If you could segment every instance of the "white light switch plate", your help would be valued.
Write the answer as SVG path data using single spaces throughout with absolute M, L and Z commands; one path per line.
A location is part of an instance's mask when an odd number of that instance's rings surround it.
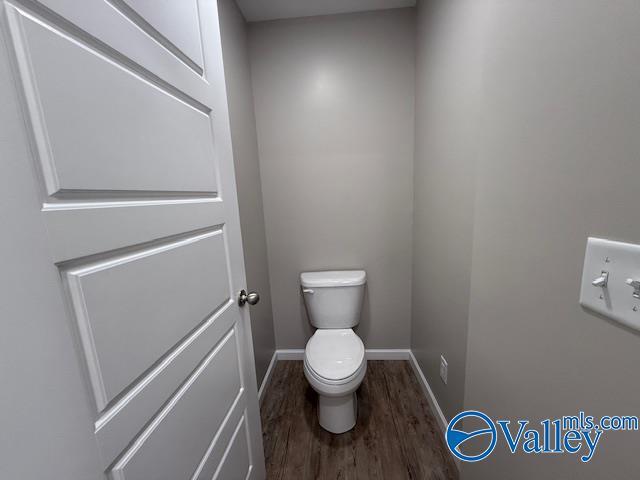
M 633 296 L 634 288 L 627 284 L 627 279 L 640 280 L 640 245 L 617 242 L 596 238 L 588 238 L 584 264 L 580 297 L 581 305 L 634 329 L 640 330 L 640 299 Z M 602 272 L 608 272 L 607 286 L 605 288 L 592 285 L 594 280 L 602 276 Z

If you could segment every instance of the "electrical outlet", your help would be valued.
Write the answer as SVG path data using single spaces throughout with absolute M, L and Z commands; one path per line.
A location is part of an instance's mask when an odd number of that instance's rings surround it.
M 440 376 L 445 385 L 446 383 L 447 385 L 448 368 L 448 364 L 445 358 L 441 354 L 440 359 Z

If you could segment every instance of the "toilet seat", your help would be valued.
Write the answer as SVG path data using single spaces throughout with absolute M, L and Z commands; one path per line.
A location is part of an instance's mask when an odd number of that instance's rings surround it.
M 333 380 L 322 377 L 309 366 L 306 360 L 304 362 L 304 366 L 306 373 L 312 377 L 315 381 L 327 386 L 342 386 L 346 385 L 350 383 L 356 379 L 360 378 L 362 372 L 366 370 L 366 362 L 362 362 L 360 366 L 353 374 L 346 378 L 338 380 Z
M 318 381 L 330 385 L 340 385 L 348 383 L 361 374 L 362 370 L 366 368 L 364 345 L 359 337 L 350 329 L 318 329 L 308 342 L 305 349 L 304 362 L 308 372 Z

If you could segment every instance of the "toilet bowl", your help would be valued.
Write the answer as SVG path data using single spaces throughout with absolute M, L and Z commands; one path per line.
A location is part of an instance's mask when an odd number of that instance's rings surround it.
M 304 360 L 304 370 L 305 376 L 312 387 L 318 394 L 318 421 L 325 430 L 336 434 L 346 432 L 355 426 L 357 419 L 357 398 L 356 391 L 362 382 L 366 373 L 365 349 L 361 340 L 351 328 L 358 324 L 359 320 L 366 275 L 364 271 L 333 271 L 329 272 L 308 272 L 301 274 L 301 283 L 310 321 L 318 329 L 306 344 Z
M 350 329 L 319 329 L 310 339 L 305 349 L 304 369 L 305 375 L 311 386 L 318 394 L 318 411 L 319 423 L 324 429 L 334 433 L 343 433 L 355 427 L 357 416 L 357 397 L 355 392 L 363 381 L 366 371 L 365 349 L 361 339 Z

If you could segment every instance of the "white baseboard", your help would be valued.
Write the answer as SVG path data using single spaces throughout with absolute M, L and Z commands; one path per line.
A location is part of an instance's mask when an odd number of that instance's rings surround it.
M 259 403 L 261 404 L 263 400 L 266 389 L 270 382 L 273 372 L 273 370 L 277 360 L 277 351 L 275 351 L 272 357 L 269 365 L 258 391 L 258 395 Z
M 278 349 L 275 353 L 278 360 L 304 360 L 304 349 Z
M 410 360 L 410 355 L 411 353 L 409 349 L 366 349 L 365 352 L 367 360 Z M 275 353 L 278 360 L 304 360 L 304 349 L 278 349 Z
M 366 358 L 369 360 L 410 360 L 410 353 L 411 353 L 409 349 L 366 349 Z
M 412 351 L 409 352 L 410 360 L 409 358 L 410 363 L 426 397 L 430 406 L 435 414 L 436 419 L 444 436 L 448 426 L 448 421 L 441 408 L 429 384 Z M 454 461 L 459 472 L 461 468 L 461 464 L 460 460 L 452 455 Z
M 431 407 L 434 412 L 439 425 L 442 431 L 446 432 L 448 422 L 438 403 L 436 398 L 430 386 L 415 357 L 411 351 L 410 353 L 410 363 L 428 401 Z

